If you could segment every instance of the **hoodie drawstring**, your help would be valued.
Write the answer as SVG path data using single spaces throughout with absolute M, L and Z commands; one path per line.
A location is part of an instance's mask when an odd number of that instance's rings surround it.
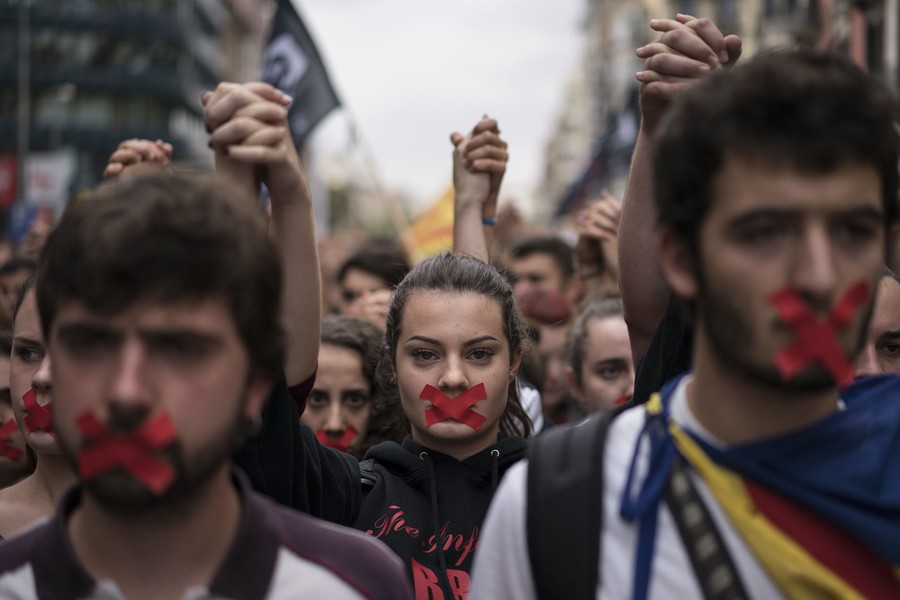
M 453 598 L 456 596 L 450 591 L 452 588 L 449 579 L 443 547 L 443 542 L 440 535 L 440 523 L 438 505 L 437 483 L 433 463 L 428 453 L 423 451 L 419 454 L 419 458 L 425 462 L 428 468 L 428 472 L 430 488 L 430 497 L 432 513 L 432 524 L 435 543 L 435 549 L 437 554 L 441 577 L 440 584 L 445 598 Z
M 491 491 L 495 492 L 499 482 L 498 467 L 498 461 L 500 454 L 499 450 L 495 448 L 490 452 L 491 458 Z

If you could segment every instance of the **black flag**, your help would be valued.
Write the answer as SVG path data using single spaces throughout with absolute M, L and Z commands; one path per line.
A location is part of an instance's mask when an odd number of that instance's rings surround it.
M 294 99 L 289 111 L 289 121 L 295 144 L 299 150 L 317 123 L 334 108 L 340 104 L 314 43 L 307 30 L 292 4 L 291 0 L 278 0 L 269 41 L 263 60 L 262 79 L 280 89 Z

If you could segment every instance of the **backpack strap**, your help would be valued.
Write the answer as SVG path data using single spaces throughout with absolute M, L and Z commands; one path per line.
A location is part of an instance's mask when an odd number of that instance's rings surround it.
M 374 487 L 377 481 L 377 476 L 374 469 L 375 461 L 372 457 L 359 462 L 361 481 L 363 488 L 370 487 Z
M 617 407 L 589 418 L 574 426 L 555 428 L 531 440 L 528 451 L 527 498 L 526 522 L 528 547 L 533 579 L 538 598 L 594 599 L 599 578 L 600 536 L 602 525 L 604 448 L 606 435 L 612 420 L 626 408 Z
M 705 600 L 745 600 L 750 598 L 744 587 L 742 580 L 724 541 L 709 511 L 692 482 L 683 459 L 679 457 L 674 461 L 670 475 L 663 492 L 663 496 L 672 515 L 690 560 Z

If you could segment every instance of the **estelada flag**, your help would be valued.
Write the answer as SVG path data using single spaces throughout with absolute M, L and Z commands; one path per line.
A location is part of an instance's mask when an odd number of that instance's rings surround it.
M 672 434 L 682 456 L 697 470 L 739 533 L 787 597 L 900 598 L 900 424 L 900 378 L 895 376 L 865 378 L 841 394 L 846 408 L 799 432 L 721 450 L 672 426 Z
M 292 97 L 293 102 L 289 109 L 289 121 L 295 144 L 299 150 L 315 126 L 334 108 L 340 103 L 315 44 L 290 0 L 278 0 L 269 40 L 263 59 L 262 80 L 268 82 Z
M 428 257 L 452 250 L 454 215 L 454 189 L 451 184 L 439 198 L 428 208 L 414 219 L 410 227 L 404 235 L 404 244 L 411 252 L 413 262 L 418 262 Z

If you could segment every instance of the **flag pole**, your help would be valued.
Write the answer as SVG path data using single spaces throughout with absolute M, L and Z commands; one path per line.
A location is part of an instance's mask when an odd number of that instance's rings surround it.
M 291 0 L 277 0 L 277 7 L 273 16 L 269 40 L 264 54 L 261 79 L 273 85 L 293 97 L 294 102 L 289 110 L 290 127 L 298 150 L 302 149 L 308 136 L 316 125 L 334 108 L 341 106 L 347 119 L 354 145 L 360 153 L 377 195 L 385 207 L 409 257 L 417 256 L 418 246 L 403 235 L 409 227 L 409 220 L 392 194 L 388 193 L 379 176 L 373 153 L 362 136 L 352 111 L 339 99 L 329 78 L 325 66 L 313 40 L 296 7 Z
M 397 232 L 398 237 L 407 255 L 411 260 L 419 255 L 419 247 L 417 241 L 411 236 L 403 235 L 410 229 L 410 220 L 399 204 L 396 197 L 383 185 L 379 170 L 372 151 L 366 139 L 361 132 L 354 114 L 345 103 L 342 108 L 349 127 L 351 139 L 362 158 L 364 166 L 369 176 L 376 193 L 387 212 L 392 224 Z

